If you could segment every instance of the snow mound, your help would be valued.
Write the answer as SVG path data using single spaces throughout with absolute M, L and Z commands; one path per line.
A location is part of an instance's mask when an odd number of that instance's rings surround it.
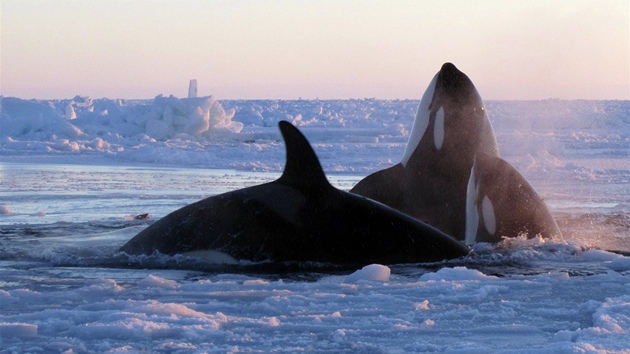
M 71 100 L 49 101 L 24 100 L 12 97 L 2 98 L 2 109 L 0 117 L 0 136 L 18 139 L 26 137 L 36 140 L 58 140 L 58 138 L 75 139 L 82 137 L 92 140 L 90 144 L 96 148 L 108 146 L 103 137 L 114 135 L 127 138 L 137 136 L 162 141 L 173 138 L 187 138 L 195 140 L 204 140 L 211 139 L 217 135 L 229 133 L 240 133 L 244 124 L 232 120 L 235 113 L 234 109 L 224 110 L 222 106 L 213 96 L 184 98 L 158 96 L 150 102 L 129 102 L 122 100 L 94 100 L 90 98 L 77 96 Z
M 377 264 L 372 264 L 364 267 L 347 276 L 344 281 L 346 283 L 355 283 L 361 280 L 379 282 L 388 282 L 391 274 L 390 268 L 386 266 Z
M 428 273 L 421 276 L 420 279 L 422 281 L 475 281 L 491 279 L 496 277 L 486 275 L 479 271 L 466 268 L 467 267 L 456 267 L 452 268 L 444 268 L 434 273 Z
M 23 323 L 14 323 L 2 322 L 0 325 L 0 338 L 12 338 L 10 337 L 19 338 L 28 338 L 37 337 L 38 333 L 38 326 L 33 324 Z
M 139 281 L 137 285 L 142 288 L 175 288 L 180 287 L 178 283 L 172 280 L 166 279 L 152 275 L 150 275 L 145 278 Z
M 7 98 L 2 98 L 0 113 L 0 136 L 16 137 L 28 135 L 36 137 L 42 140 L 57 137 L 76 138 L 84 134 L 81 130 L 67 121 L 64 117 L 51 106 L 35 101 L 29 101 L 17 98 L 9 97 Z
M 606 251 L 602 250 L 588 250 L 582 254 L 584 259 L 592 261 L 601 262 L 605 265 L 610 269 L 618 272 L 630 270 L 630 257 L 625 257 L 621 255 Z

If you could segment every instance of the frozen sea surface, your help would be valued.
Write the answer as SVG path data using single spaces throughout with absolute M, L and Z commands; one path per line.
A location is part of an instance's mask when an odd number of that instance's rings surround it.
M 244 264 L 231 268 L 219 268 L 181 257 L 129 257 L 117 252 L 118 247 L 155 220 L 184 205 L 208 196 L 274 180 L 284 165 L 284 147 L 275 124 L 280 118 L 294 121 L 310 139 L 333 185 L 346 190 L 367 174 L 400 161 L 417 102 L 366 100 L 332 101 L 223 101 L 225 127 L 231 121 L 244 123 L 240 131 L 225 129 L 199 136 L 180 133 L 161 140 L 141 132 L 129 137 L 119 132 L 126 123 L 139 125 L 147 102 L 121 104 L 120 121 L 108 120 L 98 106 L 112 101 L 78 103 L 74 101 L 28 102 L 51 108 L 38 116 L 71 124 L 58 129 L 40 119 L 28 119 L 21 102 L 13 102 L 11 134 L 0 131 L 0 352 L 217 352 L 357 352 L 380 353 L 436 352 L 577 353 L 630 352 L 630 125 L 629 101 L 573 101 L 487 102 L 502 155 L 522 172 L 546 201 L 565 235 L 566 242 L 543 242 L 539 240 L 511 240 L 498 245 L 477 244 L 474 256 L 440 263 L 370 266 L 362 271 L 317 264 L 301 265 Z M 133 220 L 132 216 L 149 212 L 151 220 Z M 73 106 L 76 118 L 66 116 L 68 105 Z

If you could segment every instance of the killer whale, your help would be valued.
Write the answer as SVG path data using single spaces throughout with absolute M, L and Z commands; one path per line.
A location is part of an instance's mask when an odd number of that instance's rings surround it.
M 204 254 L 227 263 L 243 260 L 256 262 L 265 261 L 308 261 L 350 265 L 382 264 L 437 261 L 461 257 L 469 253 L 469 248 L 450 236 L 418 220 L 387 206 L 364 197 L 339 190 L 329 184 L 317 157 L 305 137 L 290 123 L 282 121 L 278 124 L 286 145 L 286 165 L 281 177 L 272 182 L 210 197 L 179 209 L 162 218 L 139 233 L 119 249 L 128 254 L 152 254 L 156 252 L 170 255 L 184 253 Z
M 421 219 L 458 239 L 463 240 L 465 235 L 465 220 L 466 190 L 475 155 L 481 151 L 493 156 L 498 156 L 498 145 L 482 100 L 471 80 L 451 63 L 445 63 L 429 84 L 419 104 L 408 143 L 401 162 L 387 169 L 370 174 L 349 191 L 384 203 L 412 216 Z
M 420 102 L 408 143 L 401 162 L 391 167 L 374 173 L 361 180 L 350 192 L 374 199 L 419 219 L 423 220 L 459 240 L 465 240 L 469 244 L 480 241 L 499 241 L 502 236 L 516 236 L 523 231 L 545 230 L 544 236 L 561 234 L 544 203 L 522 176 L 506 162 L 500 159 L 497 141 L 482 99 L 471 80 L 451 63 L 445 63 L 431 81 Z M 510 198 L 511 194 L 518 193 L 514 186 L 527 185 L 527 202 L 510 204 L 515 201 L 523 202 L 523 198 Z M 475 179 L 475 187 L 469 191 L 469 184 L 476 156 L 480 156 L 475 175 L 484 177 Z M 485 227 L 491 227 L 491 219 L 501 226 L 491 234 Z M 474 191 L 489 191 L 478 201 Z M 491 179 L 489 170 L 504 177 Z M 488 216 L 487 223 L 480 223 L 479 217 Z M 495 187 L 490 186 L 500 180 L 503 185 Z M 473 232 L 474 225 L 484 226 Z M 489 218 L 491 205 L 494 219 Z M 484 210 L 486 214 L 476 212 Z
M 503 236 L 517 236 L 522 233 L 531 236 L 539 235 L 544 238 L 561 237 L 559 228 L 543 200 L 521 174 L 503 159 L 480 152 L 475 158 L 467 187 L 466 222 L 465 243 L 471 245 L 477 242 L 499 242 Z

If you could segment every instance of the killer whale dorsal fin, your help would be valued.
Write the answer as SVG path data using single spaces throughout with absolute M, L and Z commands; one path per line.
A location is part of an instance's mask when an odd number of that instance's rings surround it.
M 286 149 L 286 161 L 285 168 L 282 175 L 277 181 L 281 183 L 299 187 L 322 187 L 331 186 L 328 181 L 322 168 L 318 158 L 305 136 L 294 126 L 290 123 L 285 121 L 279 121 L 279 128 L 284 138 Z

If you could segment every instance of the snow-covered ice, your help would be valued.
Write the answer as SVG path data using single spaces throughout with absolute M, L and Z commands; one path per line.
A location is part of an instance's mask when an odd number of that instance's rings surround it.
M 393 275 L 386 281 L 372 278 L 350 282 L 343 276 L 322 276 L 315 281 L 308 281 L 227 274 L 205 274 L 200 272 L 51 267 L 9 267 L 4 264 L 0 334 L 3 350 L 23 352 L 138 352 L 273 352 L 463 352 L 624 352 L 630 348 L 630 273 L 612 271 L 586 276 L 570 276 L 566 271 L 532 275 L 493 276 L 465 267 L 447 267 L 417 276 Z
M 565 235 L 566 244 L 536 239 L 511 239 L 497 245 L 476 244 L 475 255 L 454 261 L 407 265 L 370 265 L 360 270 L 319 266 L 278 268 L 263 264 L 220 268 L 183 257 L 146 256 L 130 257 L 116 252 L 121 245 L 154 220 L 198 199 L 275 179 L 284 165 L 284 147 L 276 123 L 286 119 L 299 127 L 313 145 L 332 184 L 346 191 L 367 174 L 401 161 L 417 105 L 417 100 L 259 100 L 218 100 L 212 97 L 181 98 L 159 96 L 152 100 L 75 99 L 48 101 L 1 98 L 0 120 L 0 352 L 339 352 L 401 353 L 416 352 L 593 353 L 630 351 L 630 101 L 485 101 L 504 158 L 514 165 L 545 199 Z M 151 218 L 135 220 L 133 216 L 146 213 Z

